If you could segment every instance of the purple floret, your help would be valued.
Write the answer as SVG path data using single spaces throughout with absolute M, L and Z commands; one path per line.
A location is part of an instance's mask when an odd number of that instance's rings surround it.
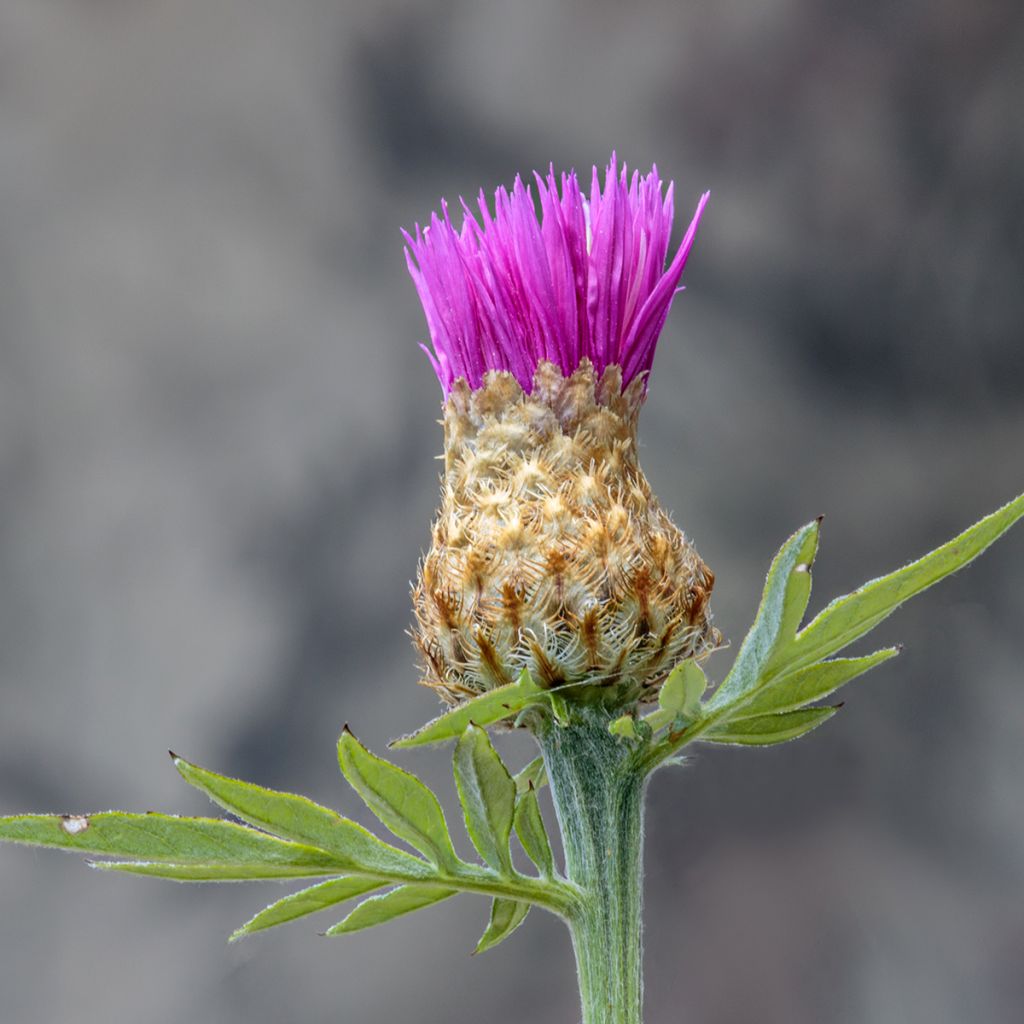
M 595 166 L 588 201 L 574 173 L 535 175 L 541 214 L 539 220 L 531 189 L 517 176 L 511 192 L 498 188 L 492 213 L 481 190 L 478 200 L 479 221 L 464 201 L 462 229 L 453 226 L 446 203 L 414 237 L 405 232 L 407 262 L 426 314 L 431 344 L 426 350 L 446 396 L 461 376 L 476 390 L 488 369 L 508 370 L 528 392 L 539 361 L 552 361 L 568 376 L 587 357 L 600 375 L 608 365 L 621 365 L 624 385 L 651 367 L 657 340 L 673 300 L 709 193 L 705 193 L 670 265 L 665 267 L 673 216 L 673 186 L 670 182 L 664 196 L 656 168 L 644 177 L 618 170 L 614 154 L 606 170 L 603 192 Z

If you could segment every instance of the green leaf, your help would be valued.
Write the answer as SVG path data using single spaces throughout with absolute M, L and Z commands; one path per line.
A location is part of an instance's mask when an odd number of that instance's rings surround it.
M 519 927 L 525 919 L 530 909 L 530 904 L 504 899 L 497 899 L 492 902 L 489 923 L 475 950 L 474 955 L 484 952 L 495 947 Z
M 328 929 L 325 935 L 332 936 L 354 932 L 374 926 L 438 903 L 455 895 L 456 890 L 424 885 L 411 884 L 398 887 L 378 896 L 373 896 L 363 901 L 342 921 Z
M 542 757 L 539 756 L 529 763 L 518 773 L 514 777 L 517 795 L 525 793 L 532 785 L 534 789 L 540 789 L 547 784 L 546 768 Z
M 392 742 L 389 746 L 399 749 L 442 742 L 458 738 L 471 722 L 481 726 L 486 726 L 516 715 L 525 709 L 546 700 L 548 692 L 534 682 L 528 671 L 524 669 L 516 682 L 487 692 L 447 712 L 410 735 Z
M 755 688 L 761 680 L 763 672 L 779 651 L 789 644 L 805 611 L 810 591 L 809 567 L 817 548 L 820 521 L 814 520 L 791 536 L 776 555 L 768 573 L 761 603 L 753 624 L 742 644 L 732 668 L 719 688 L 705 704 L 705 713 L 713 712 L 734 704 Z
M 653 730 L 675 723 L 693 722 L 699 718 L 702 712 L 701 699 L 707 687 L 707 681 L 702 669 L 693 659 L 687 659 L 676 666 L 669 675 L 659 692 L 659 709 L 644 717 L 643 721 Z
M 90 861 L 89 866 L 98 870 L 191 883 L 256 881 L 261 880 L 286 881 L 293 879 L 310 878 L 338 875 L 344 868 L 339 864 L 321 869 L 309 868 L 302 865 L 286 866 L 258 862 L 250 863 L 239 863 L 235 862 L 184 864 L 137 860 Z M 377 884 L 391 884 L 392 879 L 378 880 Z
M 443 868 L 457 868 L 459 861 L 454 850 L 442 810 L 436 797 L 416 776 L 368 752 L 346 727 L 338 743 L 339 762 L 342 772 L 370 809 L 392 832 L 426 855 L 436 865 Z
M 608 729 L 611 734 L 626 739 L 638 739 L 638 734 L 636 728 L 636 721 L 632 713 L 627 713 L 615 719 L 609 724 Z
M 257 914 L 233 933 L 228 941 L 235 941 L 247 935 L 293 921 L 373 891 L 382 884 L 378 881 L 357 875 L 330 880 L 295 892 L 273 903 Z
M 176 866 L 182 877 L 235 879 L 301 877 L 336 874 L 346 870 L 346 865 L 336 856 L 308 846 L 283 840 L 235 823 L 222 820 L 119 812 L 105 812 L 91 815 L 23 815 L 0 818 L 0 840 Z
M 895 572 L 867 583 L 850 594 L 834 600 L 797 636 L 785 659 L 786 671 L 792 671 L 829 657 L 872 629 L 904 602 L 972 561 L 1024 515 L 1024 494 L 966 530 L 954 539 L 916 561 Z
M 700 715 L 700 701 L 707 686 L 706 678 L 700 666 L 693 659 L 688 659 L 676 666 L 666 680 L 659 694 L 659 704 L 661 709 L 671 712 L 673 717 L 691 721 Z
M 815 728 L 836 713 L 838 707 L 812 708 L 731 721 L 702 733 L 700 739 L 717 743 L 756 746 L 766 746 L 785 742 L 800 737 Z
M 552 691 L 546 694 L 556 722 L 562 726 L 568 725 L 570 721 L 570 717 L 569 705 L 565 697 L 559 693 Z
M 900 653 L 900 647 L 884 649 L 864 657 L 835 659 L 819 663 L 774 679 L 756 694 L 750 702 L 745 704 L 735 717 L 741 720 L 765 714 L 777 713 L 799 708 L 830 695 L 843 685 Z
M 516 832 L 523 849 L 545 878 L 550 878 L 554 871 L 553 856 L 535 790 L 531 784 L 525 793 L 520 795 L 516 803 L 514 818 L 514 824 Z
M 268 789 L 208 771 L 172 754 L 175 766 L 184 779 L 207 794 L 215 803 L 260 829 L 330 852 L 343 870 L 390 876 L 418 877 L 422 875 L 426 866 L 421 860 L 383 842 L 363 827 L 304 797 Z
M 506 874 L 513 873 L 509 844 L 516 798 L 516 785 L 493 747 L 485 730 L 471 723 L 456 743 L 454 758 L 454 776 L 469 835 L 483 859 L 489 866 Z

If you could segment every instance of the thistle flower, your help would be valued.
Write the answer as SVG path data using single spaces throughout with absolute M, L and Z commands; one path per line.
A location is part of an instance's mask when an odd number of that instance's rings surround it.
M 643 177 L 618 167 L 613 154 L 602 187 L 595 167 L 588 200 L 574 174 L 536 176 L 540 217 L 530 187 L 517 177 L 511 192 L 498 188 L 492 213 L 481 191 L 478 220 L 464 202 L 462 229 L 455 229 L 446 204 L 426 228 L 407 236 L 407 263 L 425 310 L 432 348 L 426 350 L 444 392 L 445 465 L 441 505 L 414 589 L 414 641 L 423 659 L 424 681 L 451 703 L 513 681 L 524 667 L 543 686 L 575 685 L 574 696 L 622 704 L 651 695 L 678 661 L 705 653 L 718 642 L 707 605 L 715 577 L 654 497 L 637 460 L 637 423 L 659 334 L 676 292 L 708 195 L 702 197 L 684 238 L 666 268 L 673 213 L 673 186 L 664 192 L 656 170 Z

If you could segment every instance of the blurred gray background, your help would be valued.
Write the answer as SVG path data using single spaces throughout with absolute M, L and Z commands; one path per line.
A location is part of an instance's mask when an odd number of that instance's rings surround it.
M 660 348 L 642 430 L 645 466 L 656 490 L 717 573 L 716 623 L 736 643 L 750 622 L 770 555 L 794 527 L 827 512 L 813 606 L 939 543 L 1024 487 L 1024 24 L 1016 0 L 826 3 L 795 0 L 680 2 L 229 0 L 1 0 L 0 42 L 0 811 L 132 809 L 206 813 L 209 805 L 175 776 L 166 747 L 213 768 L 303 792 L 364 818 L 337 774 L 332 747 L 344 721 L 375 749 L 436 713 L 433 695 L 415 685 L 407 591 L 437 498 L 439 388 L 417 346 L 425 325 L 403 262 L 399 232 L 449 198 L 546 166 L 588 168 L 611 153 L 675 179 L 681 220 L 708 186 L 714 196 Z M 804 742 L 768 751 L 702 750 L 689 769 L 662 772 L 649 789 L 647 1019 L 707 1024 L 1016 1023 L 1024 1000 L 1024 587 L 1024 533 L 1019 529 L 978 564 L 912 604 L 879 631 L 879 643 L 906 640 L 905 655 L 855 686 L 839 718 Z M 5 1024 L 64 1021 L 159 1024 L 470 1022 L 568 1024 L 577 1018 L 570 945 L 561 926 L 537 912 L 501 950 L 470 960 L 487 905 L 468 896 L 361 937 L 319 939 L 331 915 L 227 947 L 226 934 L 283 890 L 265 885 L 192 887 L 91 873 L 78 859 L 11 847 L 0 851 L 0 1017 Z M 401 758 L 450 795 L 446 752 Z M 502 745 L 517 764 L 530 754 L 521 736 Z M 719 680 L 732 655 L 709 663 Z

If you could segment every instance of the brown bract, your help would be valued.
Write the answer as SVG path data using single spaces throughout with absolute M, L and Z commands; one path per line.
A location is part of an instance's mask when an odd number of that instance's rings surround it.
M 540 363 L 529 395 L 508 372 L 489 372 L 482 387 L 472 392 L 464 380 L 457 381 L 444 406 L 445 458 L 441 506 L 433 527 L 432 546 L 422 562 L 413 592 L 415 615 L 414 640 L 423 660 L 424 678 L 450 705 L 514 680 L 525 667 L 543 687 L 577 684 L 565 696 L 623 704 L 652 695 L 677 661 L 706 653 L 720 640 L 709 619 L 708 602 L 715 576 L 657 502 L 637 461 L 637 420 L 645 391 L 642 377 L 622 390 L 620 367 L 610 366 L 598 381 L 588 359 L 566 378 L 553 363 Z

